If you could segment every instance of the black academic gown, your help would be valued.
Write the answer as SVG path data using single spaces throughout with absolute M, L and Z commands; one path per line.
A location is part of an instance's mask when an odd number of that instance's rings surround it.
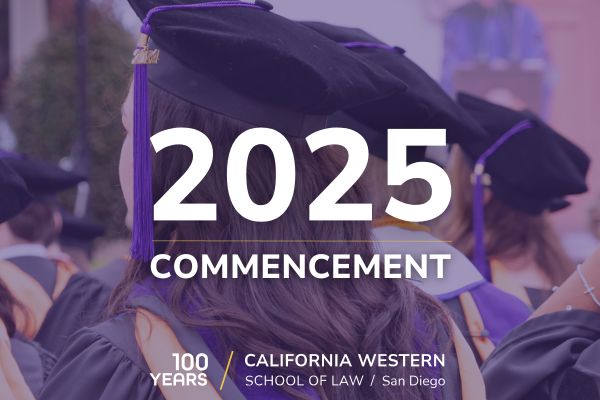
M 73 336 L 59 359 L 42 392 L 40 399 L 65 400 L 164 400 L 159 388 L 154 386 L 149 369 L 142 355 L 138 350 L 134 334 L 134 324 L 132 316 L 124 314 L 104 322 L 92 328 L 83 328 Z
M 545 315 L 528 321 L 507 336 L 483 366 L 483 373 L 487 388 L 488 400 L 593 400 L 600 399 L 600 315 L 590 312 L 572 310 Z
M 132 313 L 124 313 L 116 316 L 94 327 L 82 329 L 73 336 L 68 346 L 59 359 L 41 395 L 40 400 L 163 400 L 164 398 L 159 388 L 153 384 L 149 368 L 137 344 L 134 334 L 134 318 Z M 145 297 L 136 301 L 132 306 L 145 308 L 166 321 L 173 331 L 182 347 L 191 354 L 206 353 L 209 358 L 209 368 L 207 374 L 210 381 L 218 387 L 224 372 L 223 366 L 205 340 L 194 330 L 181 324 L 161 301 L 154 297 Z M 243 388 L 243 376 L 235 382 L 228 378 L 220 394 L 224 400 L 268 400 L 290 398 L 271 388 L 251 389 Z M 457 400 L 461 398 L 457 360 L 453 357 L 447 357 L 447 363 L 442 373 L 447 383 L 443 389 L 443 395 L 435 400 Z M 308 392 L 309 399 L 318 399 L 314 392 Z M 237 375 L 242 375 L 236 368 Z
M 83 273 L 78 273 L 71 276 L 64 289 L 54 301 L 39 329 L 34 339 L 45 349 L 56 355 L 60 354 L 69 336 L 82 327 L 92 325 L 100 320 L 103 314 L 111 292 L 110 288 L 99 281 Z M 49 297 L 52 298 L 57 275 L 57 267 L 53 260 L 35 256 L 21 256 L 17 257 L 4 259 L 16 266 L 37 281 Z
M 11 352 L 24 378 L 26 383 L 34 395 L 38 396 L 44 383 L 49 375 L 56 361 L 55 357 L 36 343 L 28 341 L 18 336 L 11 338 Z

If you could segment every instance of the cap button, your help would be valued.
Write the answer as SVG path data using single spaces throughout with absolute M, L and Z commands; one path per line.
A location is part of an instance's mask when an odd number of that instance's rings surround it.
M 274 6 L 272 4 L 265 0 L 255 0 L 255 5 L 256 5 L 268 11 L 269 11 L 273 10 Z

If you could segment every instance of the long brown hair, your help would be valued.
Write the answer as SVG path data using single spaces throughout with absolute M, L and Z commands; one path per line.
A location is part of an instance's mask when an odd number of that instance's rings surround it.
M 488 258 L 517 258 L 528 254 L 535 263 L 548 277 L 552 285 L 559 285 L 574 272 L 573 262 L 568 256 L 549 221 L 546 213 L 539 215 L 531 215 L 512 208 L 493 196 L 485 205 L 484 215 L 485 221 L 485 246 Z M 452 161 L 449 173 L 453 184 L 453 195 L 451 207 L 447 216 L 441 220 L 438 228 L 440 236 L 445 239 L 453 241 L 454 246 L 469 257 L 473 257 L 474 247 L 472 208 L 472 194 L 471 175 L 472 169 L 459 147 L 453 149 Z
M 436 348 L 439 353 L 448 349 L 448 328 L 444 313 L 435 301 L 403 281 L 368 278 L 349 280 L 283 279 L 252 279 L 244 277 L 235 280 L 217 278 L 178 280 L 171 286 L 168 304 L 179 319 L 190 326 L 213 328 L 223 349 L 234 349 L 241 353 L 276 354 L 292 353 L 310 354 L 409 353 L 419 349 Z M 250 127 L 242 123 L 194 106 L 156 88 L 151 87 L 152 133 L 175 127 L 188 127 L 200 130 L 210 138 L 214 149 L 213 166 L 198 188 L 189 195 L 187 202 L 218 204 L 218 222 L 155 222 L 155 236 L 160 239 L 177 237 L 167 246 L 157 246 L 156 251 L 174 256 L 181 254 L 206 254 L 215 259 L 224 254 L 237 254 L 245 261 L 253 254 L 277 254 L 304 255 L 348 253 L 371 257 L 370 226 L 365 222 L 309 222 L 308 206 L 335 177 L 345 161 L 338 153 L 325 150 L 312 154 L 303 139 L 288 138 L 296 159 L 296 192 L 288 210 L 280 219 L 267 223 L 253 223 L 239 216 L 229 200 L 226 187 L 226 168 L 229 149 L 237 136 Z M 322 399 L 432 399 L 431 390 L 420 386 L 390 387 L 361 385 L 342 388 L 329 386 L 317 389 Z M 252 153 L 248 163 L 248 185 L 251 197 L 258 205 L 270 201 L 275 181 L 274 163 L 271 151 L 259 145 Z M 153 187 L 156 200 L 185 172 L 191 161 L 191 153 L 181 148 L 166 148 L 155 157 Z M 112 311 L 123 311 L 131 286 L 151 276 L 148 265 L 133 263 L 128 270 L 127 277 L 117 289 Z M 324 374 L 337 377 L 351 373 L 376 373 L 376 367 L 363 369 L 354 363 L 353 367 L 312 369 L 296 367 L 274 372 L 293 372 L 303 375 Z M 258 239 L 251 242 L 190 243 L 182 240 L 199 239 Z M 364 199 L 362 189 L 358 187 L 350 190 L 342 201 L 361 203 Z M 392 371 L 398 377 L 418 373 L 414 368 L 397 368 Z M 294 398 L 304 399 L 305 395 L 285 386 L 284 391 Z M 265 242 L 272 239 L 301 240 L 279 245 Z M 355 243 L 330 243 L 331 238 Z

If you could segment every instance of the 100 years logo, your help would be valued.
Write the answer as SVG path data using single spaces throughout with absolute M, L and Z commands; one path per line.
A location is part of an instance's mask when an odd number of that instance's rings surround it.
M 163 387 L 170 386 L 177 386 L 181 387 L 188 386 L 206 386 L 208 382 L 206 371 L 208 367 L 208 358 L 206 354 L 202 353 L 195 355 L 188 353 L 183 354 L 173 353 L 174 361 L 174 370 L 167 372 L 150 373 L 155 386 L 159 386 Z

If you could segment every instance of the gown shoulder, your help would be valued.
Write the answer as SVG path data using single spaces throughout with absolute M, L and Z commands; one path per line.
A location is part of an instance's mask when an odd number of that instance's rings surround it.
M 511 332 L 502 342 L 483 366 L 482 370 L 488 391 L 488 400 L 508 400 L 533 399 L 556 400 L 568 398 L 593 399 L 600 398 L 600 368 L 597 362 L 600 357 L 600 316 L 596 313 L 578 310 L 553 313 L 532 319 Z
M 69 339 L 69 344 L 58 360 L 41 394 L 40 399 L 47 400 L 160 400 L 164 399 L 158 386 L 154 386 L 148 367 L 137 347 L 135 339 L 133 321 L 131 314 L 122 314 L 93 327 L 81 329 Z
M 11 338 L 11 352 L 28 386 L 34 395 L 38 395 L 51 370 L 55 366 L 56 358 L 52 354 L 45 350 L 38 344 L 17 336 Z
M 42 324 L 35 338 L 44 348 L 58 356 L 62 351 L 68 338 L 80 328 L 93 325 L 101 320 L 108 302 L 112 289 L 95 278 L 83 273 L 77 273 L 71 277 L 63 291 L 54 302 Z

